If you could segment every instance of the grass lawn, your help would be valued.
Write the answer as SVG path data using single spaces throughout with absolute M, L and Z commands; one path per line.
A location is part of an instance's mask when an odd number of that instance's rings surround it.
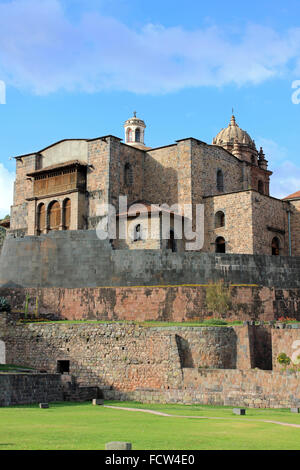
M 104 450 L 106 442 L 119 440 L 132 442 L 134 450 L 230 450 L 270 450 L 300 450 L 300 428 L 289 427 L 263 422 L 264 419 L 289 423 L 300 424 L 300 415 L 293 414 L 288 410 L 271 410 L 249 409 L 246 416 L 236 416 L 232 414 L 232 408 L 226 407 L 143 404 L 128 402 L 105 402 L 105 405 L 150 409 L 174 415 L 216 417 L 220 419 L 206 419 L 166 417 L 137 412 L 106 408 L 101 406 L 93 406 L 89 403 L 77 404 L 79 403 L 52 403 L 49 409 L 39 409 L 37 405 L 0 408 L 0 450 L 70 450 L 74 449 L 87 450 Z

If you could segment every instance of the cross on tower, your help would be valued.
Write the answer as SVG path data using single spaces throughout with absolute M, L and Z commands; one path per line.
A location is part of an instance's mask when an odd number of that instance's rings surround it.
M 136 111 L 135 111 L 133 112 L 134 116 L 135 118 L 137 113 Z

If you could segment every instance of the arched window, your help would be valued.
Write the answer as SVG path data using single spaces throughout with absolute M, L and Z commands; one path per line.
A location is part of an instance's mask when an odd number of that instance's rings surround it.
M 64 230 L 68 230 L 70 229 L 71 219 L 71 201 L 70 199 L 66 199 L 63 204 L 63 226 Z
M 38 205 L 37 212 L 37 234 L 40 235 L 45 230 L 46 226 L 46 216 L 45 205 L 42 203 Z
M 218 170 L 217 173 L 217 190 L 220 191 L 224 191 L 224 181 L 223 174 L 222 170 Z
M 132 140 L 132 129 L 130 128 L 128 128 L 127 133 L 127 142 L 132 142 L 133 138 Z
M 61 222 L 61 212 L 60 205 L 58 201 L 54 201 L 50 204 L 48 212 L 49 230 L 59 230 Z
M 264 184 L 262 180 L 259 180 L 258 183 L 258 189 L 259 193 L 264 194 Z
M 226 248 L 225 239 L 222 237 L 218 237 L 216 240 L 215 245 L 216 243 L 216 253 L 226 253 Z
M 141 136 L 140 130 L 138 127 L 135 132 L 135 140 L 136 142 L 140 142 L 140 134 Z
M 167 249 L 172 250 L 172 252 L 176 252 L 177 250 L 176 244 L 174 231 L 172 230 L 170 230 L 170 233 L 169 238 L 167 242 Z
M 275 256 L 279 256 L 280 254 L 280 239 L 279 241 L 278 237 L 274 237 L 272 241 L 272 255 Z
M 139 224 L 135 226 L 134 231 L 134 241 L 138 241 L 141 240 L 141 225 Z
M 224 212 L 220 211 L 218 211 L 215 215 L 215 228 L 225 227 L 225 216 Z
M 130 186 L 132 185 L 133 181 L 133 175 L 132 168 L 130 164 L 131 163 L 126 163 L 124 169 L 124 177 L 125 185 Z

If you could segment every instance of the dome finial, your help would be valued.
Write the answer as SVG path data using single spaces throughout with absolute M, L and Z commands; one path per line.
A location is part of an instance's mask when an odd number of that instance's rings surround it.
M 134 110 L 133 114 L 136 119 L 136 116 L 137 112 L 135 111 Z

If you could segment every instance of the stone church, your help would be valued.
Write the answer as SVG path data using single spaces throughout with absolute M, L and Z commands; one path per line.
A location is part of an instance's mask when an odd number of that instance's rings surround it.
M 160 220 L 162 211 L 158 206 L 165 204 L 171 206 L 189 204 L 194 207 L 198 204 L 204 204 L 204 245 L 201 251 L 209 253 L 255 254 L 293 256 L 300 256 L 300 191 L 282 200 L 272 197 L 269 191 L 271 173 L 262 148 L 258 151 L 254 141 L 247 132 L 241 129 L 233 115 L 228 126 L 220 131 L 210 145 L 195 138 L 186 138 L 158 148 L 147 147 L 145 143 L 145 122 L 135 114 L 124 123 L 125 141 L 111 135 L 90 139 L 65 139 L 38 151 L 16 157 L 16 176 L 9 231 L 12 236 L 39 235 L 54 231 L 95 229 L 100 219 L 97 208 L 101 204 L 112 204 L 117 208 L 119 195 L 128 196 L 127 216 L 134 221 L 135 215 L 129 212 L 133 203 L 142 202 L 146 208 L 144 217 Z M 135 228 L 137 237 L 111 241 L 114 249 L 145 249 L 185 251 L 185 240 L 177 240 L 173 228 L 166 240 L 161 234 L 154 240 L 139 234 L 144 231 L 141 222 Z M 172 212 L 173 223 L 178 214 Z

